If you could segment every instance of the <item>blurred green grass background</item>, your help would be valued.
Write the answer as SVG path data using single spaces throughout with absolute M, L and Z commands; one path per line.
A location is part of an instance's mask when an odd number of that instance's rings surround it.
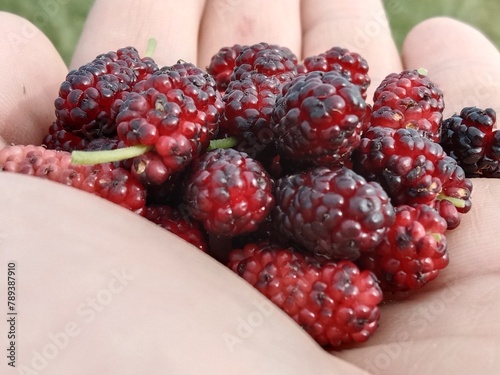
M 383 0 L 393 31 L 394 38 L 399 48 L 410 29 L 419 22 L 425 19 L 436 16 L 449 16 L 466 22 L 482 31 L 499 49 L 500 45 L 500 28 L 498 24 L 500 20 L 500 2 L 496 0 L 472 0 L 466 1 L 448 0 Z M 69 62 L 85 20 L 87 14 L 94 0 L 0 0 L 0 10 L 14 13 L 23 16 L 32 22 L 44 32 L 54 44 L 66 62 Z M 438 35 L 435 37 L 447 37 Z

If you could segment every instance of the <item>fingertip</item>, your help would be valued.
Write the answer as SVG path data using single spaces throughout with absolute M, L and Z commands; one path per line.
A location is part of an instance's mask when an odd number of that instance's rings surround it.
M 420 54 L 420 57 L 432 57 L 439 62 L 444 61 L 452 57 L 456 58 L 461 57 L 469 58 L 473 54 L 485 55 L 486 54 L 498 54 L 498 51 L 490 40 L 478 29 L 469 24 L 453 18 L 444 16 L 440 16 L 427 19 L 419 23 L 411 29 L 403 43 L 402 50 L 404 61 L 406 63 L 412 63 Z M 444 47 L 444 53 L 438 47 Z M 456 53 L 448 54 L 452 49 Z
M 444 115 L 448 116 L 459 111 L 465 106 L 490 107 L 500 111 L 498 100 L 500 93 L 500 53 L 489 39 L 479 30 L 465 23 L 449 17 L 433 17 L 418 24 L 409 32 L 402 48 L 404 69 L 416 69 L 422 67 L 426 68 L 429 73 L 429 77 L 443 90 L 446 106 Z
M 202 16 L 205 0 L 183 0 L 182 4 L 175 0 L 152 1 L 120 0 L 95 0 L 92 6 L 85 23 L 70 64 L 70 69 L 76 69 L 94 59 L 97 55 L 129 46 L 136 48 L 143 57 L 149 38 L 156 38 L 157 46 L 152 56 L 158 65 L 162 66 L 174 64 L 180 59 L 195 63 L 197 59 L 197 45 L 199 24 Z
M 408 48 L 408 43 L 413 43 L 415 38 L 417 39 L 425 38 L 428 39 L 434 39 L 438 41 L 451 43 L 456 40 L 460 40 L 464 37 L 469 40 L 474 33 L 476 38 L 481 37 L 479 38 L 487 39 L 484 33 L 477 28 L 465 22 L 449 16 L 437 16 L 435 17 L 431 17 L 422 21 L 417 24 L 409 31 L 403 44 L 403 52 L 407 46 Z
M 60 83 L 64 80 L 67 70 L 63 60 L 49 39 L 33 24 L 24 18 L 7 12 L 0 12 L 0 35 L 4 36 L 0 41 L 0 69 L 3 73 L 0 95 L 0 134 L 5 143 L 14 143 L 25 144 L 29 143 L 40 144 L 51 122 L 55 119 L 53 101 L 57 96 Z
M 339 46 L 358 53 L 365 58 L 369 66 L 369 75 L 371 79 L 371 84 L 367 91 L 367 97 L 371 99 L 376 88 L 387 75 L 394 72 L 399 72 L 402 68 L 400 57 L 392 36 L 386 10 L 382 1 L 378 0 L 359 1 L 303 0 L 302 4 L 303 46 L 303 57 L 305 57 L 324 52 L 334 46 Z M 386 9 L 394 14 L 400 11 L 395 8 Z
M 264 1 L 253 1 L 241 2 L 227 1 L 227 2 L 212 0 L 207 2 L 200 28 L 200 41 L 198 57 L 198 65 L 204 67 L 209 65 L 211 57 L 221 48 L 231 46 L 235 44 L 250 45 L 262 42 L 279 45 L 288 48 L 297 55 L 300 56 L 301 34 L 300 5 L 299 0 Z

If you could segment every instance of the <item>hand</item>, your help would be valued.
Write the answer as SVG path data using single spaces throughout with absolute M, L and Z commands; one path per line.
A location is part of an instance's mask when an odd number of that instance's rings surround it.
M 498 373 L 500 362 L 495 355 L 500 345 L 498 282 L 499 257 L 494 237 L 500 185 L 496 180 L 474 179 L 473 210 L 464 216 L 460 227 L 448 235 L 451 263 L 438 279 L 406 299 L 382 305 L 381 325 L 372 338 L 362 345 L 330 355 L 318 346 L 294 323 L 236 275 L 172 235 L 137 216 L 96 197 L 66 187 L 20 175 L 2 174 L 0 180 L 0 266 L 6 268 L 10 260 L 17 263 L 18 316 L 17 365 L 39 372 L 85 374 L 92 372 L 195 374 L 199 373 L 286 374 L 392 374 L 473 372 L 479 374 Z M 88 18 L 70 67 L 77 67 L 102 52 L 133 44 L 143 53 L 149 37 L 159 40 L 154 58 L 161 67 L 182 59 L 206 67 L 212 54 L 223 46 L 264 41 L 285 45 L 302 57 L 322 52 L 337 44 L 362 54 L 370 64 L 371 93 L 386 74 L 424 66 L 445 94 L 446 117 L 468 105 L 499 109 L 496 101 L 500 93 L 500 54 L 479 32 L 450 19 L 433 19 L 420 24 L 407 36 L 401 58 L 394 46 L 380 1 L 351 2 L 326 0 L 253 2 L 226 0 L 176 2 L 137 2 L 130 0 L 97 0 Z M 53 116 L 53 101 L 68 69 L 47 39 L 25 20 L 0 12 L 0 34 L 11 36 L 0 41 L 0 66 L 5 74 L 0 96 L 0 134 L 5 143 L 39 143 Z M 0 332 L 8 332 L 7 319 L 2 319 Z M 255 324 L 245 331 L 245 323 L 254 318 Z

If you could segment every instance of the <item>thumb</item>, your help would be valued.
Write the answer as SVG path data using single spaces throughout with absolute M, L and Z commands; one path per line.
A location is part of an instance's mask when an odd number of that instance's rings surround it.
M 64 81 L 67 69 L 62 59 L 48 38 L 35 26 L 24 18 L 5 12 L 0 12 L 0 71 L 4 72 L 0 94 L 0 147 L 6 143 L 29 144 L 27 143 L 40 144 L 48 128 L 55 119 L 53 100 L 57 97 L 60 83 Z

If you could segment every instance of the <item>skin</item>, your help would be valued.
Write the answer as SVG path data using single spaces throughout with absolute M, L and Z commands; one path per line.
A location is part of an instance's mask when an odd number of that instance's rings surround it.
M 380 328 L 366 343 L 330 354 L 316 345 L 295 323 L 224 266 L 174 236 L 126 210 L 91 195 L 50 182 L 19 175 L 3 174 L 0 179 L 0 264 L 3 277 L 0 300 L 7 301 L 5 275 L 9 262 L 16 262 L 17 301 L 17 369 L 1 364 L 6 373 L 86 374 L 90 373 L 131 374 L 223 374 L 398 374 L 499 373 L 500 365 L 499 287 L 500 256 L 495 236 L 500 186 L 497 180 L 474 179 L 473 207 L 456 230 L 447 233 L 451 262 L 438 278 L 423 289 L 382 305 Z M 90 13 L 70 67 L 77 67 L 102 52 L 133 44 L 144 51 L 148 37 L 154 36 L 159 42 L 155 58 L 159 65 L 171 64 L 180 58 L 207 67 L 211 55 L 224 45 L 266 42 L 287 46 L 302 58 L 339 44 L 361 53 L 369 61 L 372 91 L 389 72 L 424 67 L 445 93 L 446 117 L 467 105 L 497 108 L 500 91 L 500 54 L 482 34 L 468 26 L 448 18 L 427 19 L 408 34 L 400 57 L 392 40 L 380 1 L 366 0 L 362 6 L 352 1 L 328 0 L 253 2 L 184 0 L 189 3 L 179 11 L 175 2 L 97 0 Z M 14 15 L 0 13 L 0 35 L 21 35 L 17 44 L 8 38 L 0 39 L 0 67 L 15 74 L 5 74 L 0 93 L 0 143 L 39 143 L 53 116 L 52 101 L 68 70 L 52 45 L 34 26 Z M 10 331 L 6 316 L 0 320 L 0 332 Z

